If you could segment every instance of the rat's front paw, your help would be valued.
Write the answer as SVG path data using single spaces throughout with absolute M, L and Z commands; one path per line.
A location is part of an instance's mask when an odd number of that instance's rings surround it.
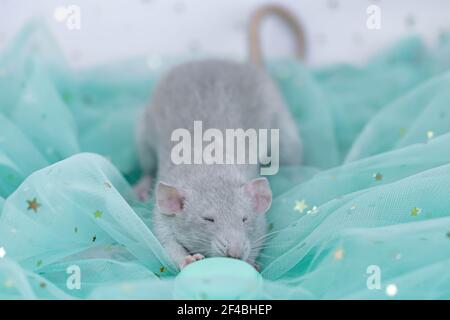
M 185 257 L 179 265 L 180 269 L 182 269 L 188 265 L 196 261 L 201 260 L 205 258 L 202 254 L 192 254 L 194 255 L 189 255 Z

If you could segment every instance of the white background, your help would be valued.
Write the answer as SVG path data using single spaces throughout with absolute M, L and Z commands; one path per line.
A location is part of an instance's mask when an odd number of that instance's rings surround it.
M 246 27 L 250 13 L 258 6 L 269 2 L 264 0 L 73 0 L 69 1 L 47 0 L 0 0 L 0 48 L 4 46 L 30 17 L 42 16 L 73 65 L 85 66 L 100 62 L 108 62 L 133 56 L 154 55 L 177 56 L 191 54 L 231 56 L 243 59 L 247 56 Z M 308 52 L 307 63 L 311 65 L 326 64 L 336 62 L 363 62 L 367 57 L 403 36 L 417 32 L 430 43 L 435 42 L 442 31 L 450 29 L 450 0 L 277 0 L 289 9 L 302 21 L 306 32 Z M 269 19 L 263 26 L 265 53 L 270 56 L 289 55 L 293 47 L 287 29 L 277 19 Z M 54 19 L 54 8 L 71 4 L 81 7 L 81 30 L 72 31 Z M 366 8 L 374 3 L 381 8 L 381 30 L 369 30 L 366 26 Z

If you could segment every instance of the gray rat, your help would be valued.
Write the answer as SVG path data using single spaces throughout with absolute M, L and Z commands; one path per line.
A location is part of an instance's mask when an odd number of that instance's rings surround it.
M 280 164 L 290 165 L 299 164 L 301 160 L 302 147 L 297 128 L 275 85 L 263 70 L 253 65 L 219 60 L 204 60 L 185 63 L 171 69 L 158 83 L 153 93 L 150 105 L 143 114 L 137 132 L 137 141 L 141 165 L 146 175 L 138 186 L 137 191 L 142 195 L 150 185 L 149 175 L 154 174 L 158 168 L 154 212 L 152 225 L 154 233 L 180 268 L 205 257 L 226 256 L 244 260 L 254 266 L 267 231 L 265 213 L 270 207 L 272 195 L 268 180 L 259 176 L 259 164 L 174 164 L 171 160 L 171 151 L 174 145 L 170 135 L 178 128 L 184 128 L 192 132 L 194 121 L 202 121 L 204 128 L 216 128 L 220 130 L 231 128 L 256 128 L 279 129 L 280 143 Z

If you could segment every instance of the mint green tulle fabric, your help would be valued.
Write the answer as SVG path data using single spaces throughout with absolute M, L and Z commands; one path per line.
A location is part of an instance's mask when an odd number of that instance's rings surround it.
M 450 299 L 450 127 L 450 38 L 443 33 L 438 44 L 428 48 L 416 37 L 403 40 L 361 66 L 337 65 L 314 70 L 294 60 L 271 61 L 268 70 L 282 92 L 299 126 L 306 150 L 302 167 L 282 167 L 277 175 L 270 177 L 274 198 L 268 217 L 271 234 L 259 259 L 264 284 L 258 297 L 271 299 Z M 0 299 L 172 299 L 176 268 L 151 230 L 152 204 L 138 202 L 131 187 L 140 175 L 133 130 L 140 111 L 147 105 L 154 85 L 168 63 L 159 68 L 150 68 L 143 58 L 78 71 L 72 70 L 41 23 L 31 23 L 0 53 Z M 67 282 L 73 265 L 81 269 L 81 287 L 73 289 Z M 378 270 L 378 286 L 373 283 L 373 269 Z

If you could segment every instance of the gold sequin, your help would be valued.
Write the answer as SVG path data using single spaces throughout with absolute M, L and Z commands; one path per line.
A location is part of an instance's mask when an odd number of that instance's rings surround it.
M 301 200 L 303 201 L 296 201 L 295 203 L 294 210 L 296 211 L 300 211 L 298 212 L 303 213 L 306 208 L 308 208 L 308 206 L 305 201 L 306 200 Z
M 422 210 L 420 208 L 414 207 L 411 211 L 411 216 L 416 216 L 421 213 Z
M 383 179 L 383 175 L 380 173 L 378 172 L 373 174 L 373 178 L 377 181 L 381 181 Z
M 101 218 L 103 214 L 103 212 L 99 210 L 97 210 L 94 212 L 94 216 L 97 220 L 97 218 Z
M 38 203 L 36 198 L 31 199 L 33 200 L 27 200 L 28 206 L 27 210 L 34 210 L 32 211 L 37 212 L 38 208 L 42 205 Z
M 341 248 L 340 248 L 336 250 L 333 254 L 335 260 L 342 260 L 344 257 L 344 250 Z

